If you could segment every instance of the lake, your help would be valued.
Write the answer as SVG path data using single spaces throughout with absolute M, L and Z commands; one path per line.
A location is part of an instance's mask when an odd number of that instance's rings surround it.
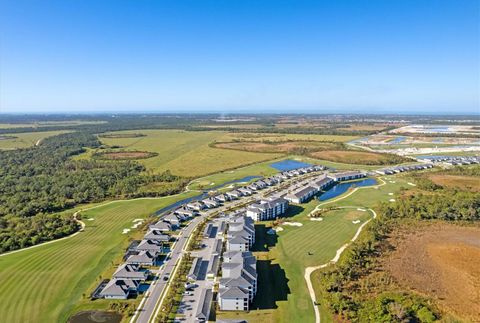
M 334 186 L 325 192 L 321 194 L 318 198 L 318 200 L 323 201 L 336 197 L 348 191 L 349 188 L 354 186 L 356 187 L 360 187 L 376 185 L 377 183 L 375 179 L 371 178 L 367 178 L 362 180 L 349 182 L 339 183 Z
M 286 159 L 288 160 L 284 160 L 270 164 L 270 166 L 280 171 L 287 171 L 300 168 L 312 166 L 312 164 L 307 163 L 294 160 Z

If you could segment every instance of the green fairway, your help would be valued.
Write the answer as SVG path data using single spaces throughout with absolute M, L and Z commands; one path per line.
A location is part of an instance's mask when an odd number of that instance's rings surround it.
M 238 167 L 249 164 L 276 158 L 281 154 L 256 153 L 212 148 L 209 145 L 211 142 L 223 140 L 227 133 L 216 131 L 204 131 L 192 132 L 177 130 L 142 130 L 136 132 L 147 135 L 143 137 L 131 138 L 99 138 L 103 143 L 112 146 L 120 146 L 126 150 L 132 150 L 156 152 L 158 156 L 138 161 L 150 169 L 157 171 L 170 170 L 173 174 L 189 177 L 194 177 L 206 175 L 221 171 Z M 132 131 L 116 132 L 117 133 L 132 133 Z
M 82 294 L 89 295 L 100 276 L 113 268 L 112 261 L 121 256 L 128 241 L 128 235 L 122 234 L 123 229 L 131 227 L 134 219 L 147 217 L 156 210 L 182 199 L 193 195 L 196 193 L 185 193 L 174 196 L 152 199 L 142 199 L 112 202 L 81 213 L 86 226 L 85 230 L 70 238 L 0 257 L 0 284 L 4 292 L 0 294 L 0 316 L 2 322 L 65 322 L 79 304 L 84 308 L 108 308 L 108 302 L 89 302 L 82 298 Z M 137 231 L 132 229 L 133 234 Z
M 12 137 L 16 137 L 14 138 L 0 139 L 0 149 L 12 149 L 25 148 L 33 146 L 41 140 L 45 138 L 53 136 L 67 132 L 68 131 L 47 131 L 43 132 L 18 133 L 0 135 L 0 137 L 5 136 Z
M 321 202 L 314 200 L 300 206 L 292 205 L 290 207 L 287 221 L 302 223 L 301 227 L 282 225 L 283 231 L 277 233 L 276 237 L 265 233 L 272 223 L 268 222 L 258 224 L 255 248 L 256 252 L 259 277 L 258 294 L 249 313 L 221 312 L 219 318 L 241 318 L 253 322 L 314 322 L 314 312 L 304 277 L 305 268 L 309 266 L 317 266 L 328 262 L 335 256 L 336 250 L 351 239 L 360 225 L 373 216 L 369 211 L 360 211 L 356 208 L 370 207 L 381 201 L 387 201 L 393 197 L 387 193 L 394 193 L 402 187 L 408 187 L 403 179 L 390 177 L 383 186 L 362 188 L 349 195 L 351 191 L 337 198 L 348 197 L 326 204 L 330 206 L 355 206 L 350 209 L 342 209 L 328 213 L 321 221 L 313 221 L 306 216 Z M 329 317 L 328 313 L 322 312 L 322 318 L 327 322 Z

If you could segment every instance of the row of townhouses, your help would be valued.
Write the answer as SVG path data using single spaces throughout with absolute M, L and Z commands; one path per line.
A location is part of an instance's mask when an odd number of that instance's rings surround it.
M 442 163 L 448 165 L 455 166 L 462 165 L 479 164 L 480 162 L 480 156 L 425 156 L 420 158 L 416 160 L 425 162 L 426 161 L 432 163 Z
M 218 302 L 220 310 L 231 311 L 248 311 L 250 302 L 253 300 L 257 290 L 257 282 L 256 259 L 249 250 L 255 241 L 255 231 L 253 219 L 245 216 L 232 216 L 228 221 L 228 228 L 226 238 L 226 250 L 223 254 L 223 262 L 221 268 L 222 276 L 219 282 Z
M 424 164 L 407 165 L 385 168 L 377 170 L 376 169 L 376 173 L 383 175 L 390 175 L 402 172 L 421 170 L 433 168 L 433 164 L 429 163 L 422 163 Z
M 151 225 L 141 241 L 135 241 L 129 248 L 125 257 L 125 263 L 120 265 L 110 279 L 99 293 L 98 297 L 109 299 L 125 299 L 138 293 L 139 286 L 149 277 L 150 273 L 148 267 L 157 265 L 158 258 L 161 254 L 165 254 L 168 250 L 171 237 L 168 233 L 175 230 L 179 227 L 179 223 L 188 219 L 184 216 L 176 215 L 172 213 L 167 215 L 157 222 Z
M 334 183 L 334 180 L 325 174 L 317 177 L 312 180 L 308 180 L 301 183 L 295 186 L 289 193 L 285 195 L 285 199 L 290 202 L 299 204 L 305 202 L 318 193 L 323 190 L 330 186 Z

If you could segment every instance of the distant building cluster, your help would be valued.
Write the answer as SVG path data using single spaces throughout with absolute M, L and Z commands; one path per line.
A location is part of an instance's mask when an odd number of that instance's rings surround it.
M 376 169 L 376 173 L 383 175 L 392 175 L 397 173 L 422 170 L 433 168 L 433 164 L 427 163 L 422 163 L 424 164 L 406 165 L 398 166 L 385 168 L 377 170 Z
M 479 164 L 480 162 L 480 156 L 424 156 L 426 157 L 418 158 L 418 160 L 422 161 L 426 161 L 432 163 L 442 163 L 446 165 L 455 166 L 467 165 L 474 164 Z

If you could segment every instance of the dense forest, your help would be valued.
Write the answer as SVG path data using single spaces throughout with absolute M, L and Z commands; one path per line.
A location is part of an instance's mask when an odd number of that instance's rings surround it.
M 382 203 L 379 207 L 380 216 L 371 223 L 362 234 L 359 240 L 352 245 L 337 264 L 321 271 L 316 283 L 320 291 L 322 304 L 341 320 L 356 322 L 432 322 L 440 318 L 440 314 L 430 301 L 412 293 L 389 287 L 391 278 L 378 268 L 378 260 L 391 249 L 386 238 L 404 221 L 411 223 L 417 221 L 439 220 L 450 221 L 480 221 L 480 193 L 452 190 L 430 185 L 426 182 L 423 186 L 424 193 L 408 194 L 399 193 L 395 203 Z M 462 173 L 471 173 L 471 169 L 463 169 L 456 168 L 451 172 Z
M 47 138 L 37 147 L 0 152 L 0 252 L 16 249 L 69 234 L 79 228 L 71 218 L 57 215 L 43 216 L 51 213 L 60 211 L 81 203 L 100 201 L 107 198 L 121 196 L 126 197 L 164 195 L 177 192 L 183 188 L 185 180 L 166 172 L 161 174 L 149 174 L 142 165 L 132 161 L 73 160 L 71 157 L 84 151 L 85 147 L 93 148 L 99 147 L 100 143 L 95 135 L 85 132 L 75 132 Z M 152 183 L 157 184 L 154 191 L 139 190 L 139 188 Z M 165 183 L 166 189 L 159 188 L 159 183 Z M 31 226 L 37 228 L 32 231 Z

